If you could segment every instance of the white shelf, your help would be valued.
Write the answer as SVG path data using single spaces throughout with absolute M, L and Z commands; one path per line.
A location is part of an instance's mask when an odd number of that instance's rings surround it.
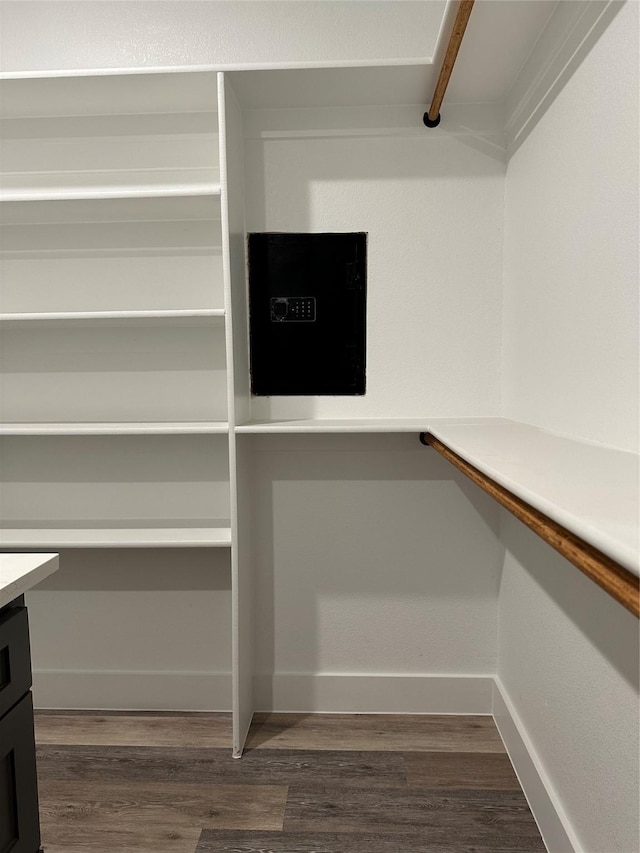
M 206 183 L 162 184 L 153 184 L 141 186 L 125 185 L 127 184 L 113 186 L 97 185 L 69 187 L 60 187 L 25 189 L 24 188 L 4 189 L 0 192 L 0 202 L 13 202 L 34 201 L 32 202 L 114 199 L 156 198 L 177 197 L 198 197 L 205 196 L 214 197 L 220 195 L 220 183 L 204 182 Z
M 466 423 L 459 421 L 433 420 L 427 430 L 466 461 L 516 495 L 635 574 L 640 576 L 639 486 L 640 458 L 637 454 L 566 437 L 523 423 L 501 419 L 472 419 Z
M 236 433 L 248 433 L 252 434 L 267 433 L 365 433 L 423 432 L 427 430 L 430 421 L 426 417 L 422 419 L 308 419 L 286 420 L 255 420 L 240 424 L 235 429 Z
M 462 424 L 470 422 L 469 418 L 436 419 L 426 416 L 422 418 L 376 418 L 330 419 L 252 420 L 236 426 L 236 433 L 353 433 L 418 433 L 428 431 L 431 424 Z M 501 423 L 502 419 L 492 418 L 482 418 L 481 423 Z M 472 422 L 479 419 L 471 419 Z
M 0 435 L 6 436 L 65 435 L 181 435 L 208 434 L 227 434 L 229 428 L 227 422 L 220 421 L 202 422 L 124 422 L 82 423 L 78 422 L 26 423 L 8 423 L 0 424 Z
M 17 313 L 8 313 L 0 314 L 0 324 L 17 324 L 41 322 L 67 322 L 74 323 L 99 321 L 122 322 L 141 322 L 145 323 L 152 321 L 186 323 L 190 325 L 207 325 L 224 322 L 225 313 L 224 309 L 182 309 L 168 310 L 141 310 L 107 311 Z
M 30 528 L 0 528 L 0 549 L 99 548 L 227 547 L 231 546 L 231 531 L 228 521 L 226 526 L 196 527 L 82 527 L 72 528 L 52 527 Z

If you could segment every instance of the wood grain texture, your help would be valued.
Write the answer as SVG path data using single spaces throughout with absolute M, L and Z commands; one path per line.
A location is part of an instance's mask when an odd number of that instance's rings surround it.
M 136 714 L 81 712 L 36 712 L 35 719 L 36 743 L 41 744 L 93 744 L 97 745 L 229 748 L 231 744 L 231 715 L 220 713 L 192 713 L 176 714 L 140 713 Z
M 544 847 L 520 788 L 508 789 L 507 759 L 491 717 L 415 717 L 367 715 L 262 715 L 254 727 L 259 747 L 247 750 L 241 760 L 232 759 L 228 740 L 223 748 L 156 745 L 160 731 L 170 743 L 190 742 L 206 719 L 203 715 L 79 714 L 39 714 L 40 734 L 76 740 L 86 737 L 89 743 L 38 744 L 43 840 L 48 853 L 186 853 L 204 853 L 473 853 L 543 853 Z M 127 739 L 149 740 L 153 745 L 106 745 L 92 741 L 123 738 L 116 725 L 121 719 Z M 390 748 L 393 743 L 412 744 L 404 753 Z M 338 739 L 349 745 L 344 749 L 327 748 Z M 320 742 L 320 749 L 309 749 L 309 742 Z M 301 749 L 286 745 L 289 740 L 300 744 Z M 422 748 L 428 743 L 436 745 L 430 752 Z M 460 742 L 469 748 L 455 751 Z M 74 720 L 81 726 L 70 732 Z
M 491 839 L 476 840 L 471 845 L 463 843 L 453 831 L 449 837 L 440 841 L 421 835 L 410 837 L 404 836 L 400 843 L 396 834 L 334 833 L 330 832 L 308 833 L 223 832 L 203 830 L 195 853 L 544 853 L 545 849 L 541 842 L 534 842 L 531 838 L 512 835 L 496 843 Z
M 472 848 L 474 844 L 491 842 L 497 852 L 511 835 L 531 839 L 531 849 L 544 850 L 537 827 L 521 791 L 490 791 L 407 789 L 379 789 L 375 791 L 364 789 L 331 787 L 307 789 L 302 786 L 291 785 L 285 813 L 284 832 L 300 833 L 337 832 L 419 837 L 434 843 L 456 843 L 459 850 Z
M 94 851 L 119 850 L 126 847 L 149 846 L 153 840 L 160 850 L 193 850 L 200 832 L 204 828 L 280 830 L 282 826 L 287 790 L 286 786 L 206 785 L 202 784 L 131 782 L 127 783 L 58 781 L 45 776 L 40 782 L 42 838 L 44 847 L 86 844 L 93 838 Z
M 403 755 L 392 752 L 355 752 L 288 750 L 246 750 L 241 760 L 233 760 L 229 750 L 126 747 L 64 746 L 43 745 L 37 749 L 38 766 L 42 777 L 71 782 L 82 780 L 88 783 L 173 782 L 216 784 L 287 786 L 294 780 L 299 784 L 380 787 L 404 786 L 406 782 Z
M 503 752 L 504 746 L 491 716 L 336 714 L 256 714 L 247 741 L 247 748 L 331 750 L 416 751 Z
M 552 547 L 627 609 L 636 616 L 640 617 L 640 579 L 600 551 L 519 498 L 474 467 L 428 432 L 425 436 L 427 443 Z
M 474 4 L 474 0 L 461 0 L 456 16 L 443 62 L 436 85 L 428 114 L 432 121 L 438 117 L 443 99 L 449 82 Z
M 520 786 L 510 760 L 506 754 L 492 753 L 469 753 L 413 752 L 404 754 L 407 783 L 409 787 L 485 790 L 519 790 Z

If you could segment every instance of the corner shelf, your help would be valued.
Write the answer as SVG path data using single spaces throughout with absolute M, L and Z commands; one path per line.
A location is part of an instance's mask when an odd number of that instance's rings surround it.
M 338 419 L 306 419 L 284 420 L 280 419 L 266 420 L 254 420 L 243 423 L 236 426 L 235 432 L 239 434 L 325 433 L 398 433 L 403 432 L 414 433 L 424 431 L 432 420 L 426 417 L 422 419 L 409 418 L 385 419 L 368 418 Z
M 29 436 L 114 435 L 175 435 L 228 434 L 229 426 L 226 421 L 193 422 L 103 422 L 87 423 L 75 422 L 27 423 L 8 423 L 0 424 L 0 436 Z

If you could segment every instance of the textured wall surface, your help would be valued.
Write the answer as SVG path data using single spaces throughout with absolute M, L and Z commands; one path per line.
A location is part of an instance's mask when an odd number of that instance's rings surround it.
M 638 3 L 626 4 L 508 165 L 506 189 L 503 348 L 503 414 L 557 431 L 627 449 L 638 448 L 639 335 L 638 286 Z
M 300 63 L 367 62 L 429 58 L 434 50 L 445 6 L 444 0 L 388 3 L 336 0 L 248 2 L 227 2 L 212 0 L 102 0 L 98 2 L 75 0 L 23 2 L 19 0 L 4 0 L 0 9 L 2 25 L 2 70 L 21 71 L 173 66 Z
M 287 436 L 262 437 L 255 445 L 255 512 L 254 549 L 256 585 L 255 604 L 256 666 L 258 673 L 445 674 L 484 674 L 496 671 L 496 605 L 502 549 L 496 534 L 497 506 L 431 451 L 420 445 L 416 435 Z
M 633 450 L 638 440 L 638 75 L 637 70 L 638 4 L 630 2 L 619 13 L 508 165 L 506 189 L 503 385 L 504 415 L 572 435 Z M 501 536 L 507 550 L 500 592 L 498 673 L 584 851 L 591 853 L 630 853 L 640 848 L 638 832 L 638 624 L 636 619 L 506 513 L 501 520 Z
M 246 207 L 248 231 L 364 231 L 368 233 L 368 294 L 367 391 L 364 397 L 254 399 L 253 415 L 279 417 L 394 417 L 498 415 L 504 163 L 473 147 L 473 138 L 439 136 L 398 138 L 248 140 L 246 144 Z
M 638 705 L 639 652 L 637 619 L 505 511 L 500 521 L 501 535 L 507 551 L 499 598 L 498 675 L 522 722 L 546 774 L 585 853 L 632 853 L 640 848 L 638 821 L 639 776 Z

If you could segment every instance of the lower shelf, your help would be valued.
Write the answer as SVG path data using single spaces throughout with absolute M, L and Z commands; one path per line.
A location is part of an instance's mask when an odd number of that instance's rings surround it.
M 170 527 L 169 526 L 147 527 L 120 526 L 98 527 L 65 527 L 43 526 L 36 528 L 6 527 L 0 529 L 0 550 L 17 549 L 106 548 L 224 547 L 229 547 L 231 543 L 231 531 L 228 520 L 212 520 L 210 526 Z

